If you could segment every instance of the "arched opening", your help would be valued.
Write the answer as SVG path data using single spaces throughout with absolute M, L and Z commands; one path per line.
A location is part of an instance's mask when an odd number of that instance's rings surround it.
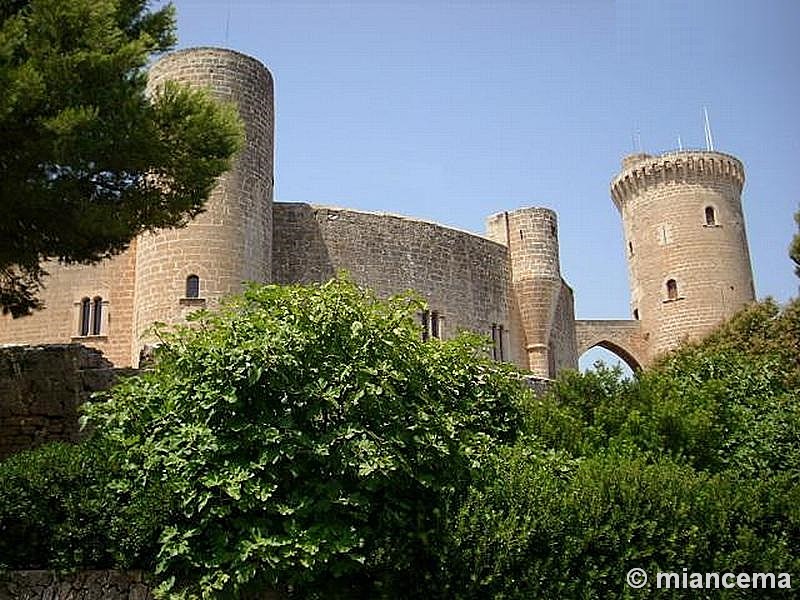
M 676 281 L 673 279 L 669 279 L 666 283 L 667 296 L 668 300 L 674 300 L 678 299 L 678 289 Z
M 80 309 L 79 336 L 88 336 L 90 329 L 91 303 L 90 298 L 86 297 L 81 300 Z
M 102 311 L 103 306 L 102 302 L 102 298 L 98 296 L 93 299 L 92 323 L 91 328 L 91 335 L 100 335 L 102 330 L 102 322 L 103 318 Z
M 630 378 L 635 372 L 641 369 L 639 361 L 629 352 L 620 346 L 608 340 L 600 340 L 587 349 L 579 358 L 579 370 L 583 372 L 594 369 L 597 363 L 600 362 L 609 367 L 613 367 L 618 365 L 622 368 L 623 374 L 626 378 Z
M 707 226 L 716 226 L 716 220 L 715 209 L 711 206 L 707 206 L 705 209 L 705 220 Z
M 186 277 L 186 281 L 185 298 L 199 298 L 199 276 L 193 274 Z

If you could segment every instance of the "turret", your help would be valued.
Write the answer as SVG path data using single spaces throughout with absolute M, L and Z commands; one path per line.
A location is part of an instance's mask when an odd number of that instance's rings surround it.
M 535 207 L 500 213 L 489 218 L 488 229 L 490 239 L 507 245 L 511 264 L 512 284 L 520 319 L 523 349 L 527 358 L 527 367 L 534 374 L 541 377 L 553 377 L 557 369 L 555 353 L 551 343 L 552 328 L 562 289 L 562 281 L 560 272 L 557 221 L 555 212 L 549 209 Z
M 136 245 L 135 319 L 133 349 L 133 365 L 137 364 L 140 350 L 146 341 L 142 336 L 154 321 L 180 322 L 187 312 L 199 306 L 212 305 L 222 297 L 239 291 L 246 280 L 269 282 L 271 278 L 274 119 L 272 78 L 268 70 L 257 60 L 233 51 L 214 48 L 197 48 L 180 51 L 163 57 L 150 70 L 148 88 L 152 93 L 167 80 L 209 89 L 216 99 L 235 103 L 244 122 L 246 141 L 231 170 L 221 177 L 206 204 L 205 210 L 184 228 L 165 230 L 140 236 Z

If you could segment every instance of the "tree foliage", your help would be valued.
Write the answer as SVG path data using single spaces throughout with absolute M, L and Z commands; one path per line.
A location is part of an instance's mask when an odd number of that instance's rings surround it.
M 40 305 L 38 292 L 47 259 L 70 263 L 93 263 L 120 252 L 143 230 L 179 226 L 199 212 L 217 177 L 226 170 L 241 141 L 241 127 L 234 109 L 216 105 L 205 93 L 168 86 L 151 100 L 145 96 L 147 58 L 174 45 L 174 13 L 171 6 L 149 12 L 147 0 L 21 0 L 0 3 L 0 196 L 0 305 L 17 317 Z
M 338 279 L 317 287 L 254 286 L 216 311 L 196 313 L 190 326 L 165 333 L 153 370 L 114 389 L 105 402 L 92 405 L 88 414 L 102 436 L 120 448 L 118 459 L 127 469 L 118 486 L 142 487 L 155 480 L 171 487 L 180 504 L 161 537 L 157 566 L 167 589 L 176 597 L 219 597 L 265 586 L 291 590 L 300 597 L 412 597 L 429 587 L 445 506 L 465 493 L 474 471 L 498 445 L 512 441 L 520 424 L 516 402 L 524 390 L 512 371 L 488 359 L 484 341 L 468 337 L 446 342 L 421 342 L 416 313 L 423 305 L 408 295 L 381 302 L 345 279 Z
M 465 501 L 449 514 L 449 541 L 442 550 L 446 568 L 438 595 L 444 598 L 599 598 L 640 596 L 625 585 L 625 573 L 635 567 L 655 572 L 774 572 L 797 573 L 800 566 L 800 399 L 797 371 L 800 342 L 800 303 L 794 301 L 782 310 L 772 301 L 750 306 L 701 343 L 680 349 L 631 381 L 622 379 L 618 369 L 563 374 L 546 396 L 531 401 L 524 410 L 525 426 L 515 447 L 501 449 L 491 467 L 473 484 Z M 660 597 L 685 597 L 685 590 L 661 591 Z M 722 591 L 719 597 L 740 597 L 740 590 Z M 771 591 L 771 597 L 792 597 L 793 592 Z
M 164 332 L 152 372 L 127 380 L 88 410 L 96 437 L 78 448 L 48 447 L 0 463 L 0 566 L 32 567 L 140 566 L 157 569 L 162 596 L 173 598 L 234 598 L 270 587 L 297 598 L 581 598 L 685 597 L 685 590 L 627 589 L 624 575 L 635 566 L 649 572 L 800 573 L 800 395 L 795 377 L 800 336 L 798 302 L 780 308 L 770 301 L 749 307 L 704 341 L 681 349 L 630 381 L 613 369 L 563 374 L 546 395 L 535 397 L 520 387 L 518 374 L 487 359 L 485 342 L 472 338 L 422 343 L 415 317 L 422 304 L 407 295 L 380 302 L 347 280 L 311 287 L 254 286 L 215 312 L 198 312 L 188 326 Z M 741 590 L 713 590 L 714 598 L 742 598 Z M 769 597 L 793 597 L 793 591 L 768 590 Z

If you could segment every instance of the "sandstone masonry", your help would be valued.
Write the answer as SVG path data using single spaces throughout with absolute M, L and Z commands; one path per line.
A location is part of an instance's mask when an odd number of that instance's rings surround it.
M 744 181 L 744 167 L 735 157 L 712 151 L 684 151 L 655 156 L 637 154 L 624 158 L 622 171 L 611 183 L 611 193 L 622 219 L 632 296 L 630 321 L 575 321 L 573 292 L 560 273 L 557 216 L 547 208 L 528 207 L 489 216 L 485 237 L 413 218 L 328 207 L 273 202 L 274 109 L 272 76 L 257 60 L 229 50 L 197 47 L 163 57 L 151 69 L 149 89 L 153 94 L 168 80 L 205 87 L 218 99 L 236 104 L 246 126 L 246 143 L 232 170 L 220 179 L 204 211 L 185 228 L 141 235 L 126 252 L 97 266 L 46 266 L 51 275 L 41 296 L 47 308 L 28 318 L 0 317 L 0 344 L 82 343 L 100 349 L 115 366 L 137 366 L 144 348 L 155 341 L 147 335 L 152 322 L 180 323 L 189 311 L 215 304 L 224 296 L 240 290 L 244 281 L 287 283 L 323 282 L 344 269 L 358 282 L 385 296 L 414 288 L 426 298 L 430 309 L 418 317 L 425 335 L 447 338 L 466 328 L 493 339 L 493 355 L 547 379 L 563 369 L 576 368 L 579 355 L 595 346 L 608 347 L 636 369 L 686 339 L 697 338 L 755 298 L 740 197 Z

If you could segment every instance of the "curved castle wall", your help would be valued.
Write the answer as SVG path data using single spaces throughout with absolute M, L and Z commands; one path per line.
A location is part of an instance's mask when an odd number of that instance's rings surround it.
M 386 296 L 412 289 L 422 294 L 440 318 L 443 336 L 448 337 L 465 328 L 491 337 L 493 324 L 496 332 L 503 331 L 503 359 L 525 366 L 518 335 L 519 325 L 514 306 L 507 248 L 478 235 L 407 217 L 293 203 L 275 203 L 274 210 L 273 278 L 275 283 L 304 283 L 325 281 L 340 270 L 346 270 L 359 284 L 371 287 L 378 295 Z
M 611 182 L 611 195 L 622 217 L 632 297 L 632 314 L 641 321 L 641 331 L 649 349 L 650 359 L 673 348 L 684 339 L 696 339 L 755 298 L 752 274 L 740 197 L 745 177 L 742 163 L 733 156 L 713 151 L 682 151 L 655 156 L 639 154 L 624 158 L 622 172 Z
M 153 321 L 178 322 L 187 311 L 204 304 L 203 300 L 186 299 L 186 279 L 190 274 L 200 277 L 200 298 L 212 302 L 223 296 L 239 291 L 244 280 L 271 281 L 273 160 L 274 126 L 272 77 L 267 69 L 257 60 L 233 51 L 213 48 L 196 48 L 170 54 L 158 61 L 150 70 L 148 88 L 152 94 L 164 81 L 171 80 L 192 86 L 209 88 L 217 99 L 235 103 L 245 124 L 246 142 L 231 171 L 221 177 L 206 205 L 206 210 L 185 227 L 140 236 L 136 249 L 135 312 L 133 364 L 138 364 L 138 350 L 144 342 L 143 334 Z

